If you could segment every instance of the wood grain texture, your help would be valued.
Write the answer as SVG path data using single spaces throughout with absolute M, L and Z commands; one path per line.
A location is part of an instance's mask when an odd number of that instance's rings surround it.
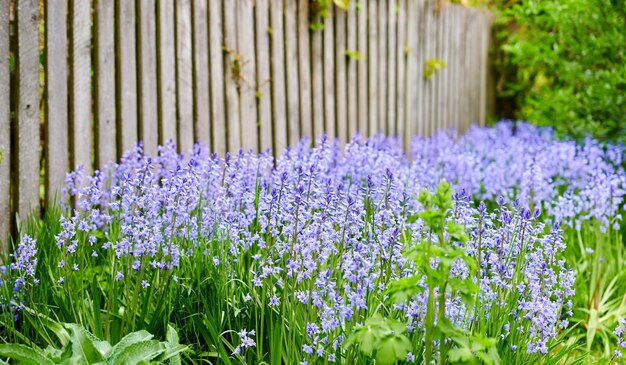
M 348 119 L 348 110 L 346 57 L 345 53 L 347 44 L 346 39 L 346 30 L 347 16 L 346 11 L 336 8 L 334 23 L 335 27 L 334 31 L 335 39 L 335 77 L 336 115 L 337 135 L 341 141 L 345 142 L 349 140 Z
M 117 43 L 118 49 L 118 71 L 119 81 L 118 104 L 117 104 L 119 116 L 118 120 L 120 135 L 118 135 L 120 151 L 122 153 L 133 148 L 136 143 L 138 138 L 137 105 L 137 62 L 135 28 L 135 0 L 122 1 L 117 3 L 118 9 L 117 19 L 118 33 Z
M 379 124 L 385 127 L 380 130 L 389 135 L 391 131 L 390 125 L 387 118 L 387 87 L 388 75 L 387 60 L 388 56 L 387 39 L 387 27 L 388 19 L 387 15 L 389 5 L 387 1 L 378 2 L 378 36 L 378 86 L 379 90 L 378 101 L 378 110 Z
M 29 213 L 33 212 L 37 216 L 39 212 L 39 174 L 40 170 L 39 151 L 40 140 L 39 119 L 39 16 L 38 1 L 34 0 L 20 1 L 17 7 L 17 25 L 18 45 L 16 59 L 17 85 L 17 120 L 18 138 L 17 142 L 18 152 L 18 211 L 21 219 L 26 219 Z
M 67 3 L 49 0 L 46 4 L 46 20 L 45 34 L 46 46 L 45 50 L 46 68 L 45 77 L 46 95 L 45 154 L 46 158 L 45 179 L 46 202 L 52 203 L 59 197 L 69 166 L 68 162 L 69 156 L 68 133 L 68 95 L 67 88 L 68 66 L 67 57 L 68 53 L 67 34 Z
M 11 215 L 11 145 L 10 97 L 11 93 L 10 80 L 10 35 L 9 31 L 10 17 L 10 10 L 9 1 L 0 1 L 0 154 L 2 155 L 0 163 L 0 252 L 6 253 L 9 245 L 8 234 L 10 233 L 12 220 Z
M 405 64 L 405 101 L 404 109 L 405 131 L 404 142 L 406 151 L 410 151 L 410 143 L 413 137 L 417 134 L 416 121 L 416 115 L 418 100 L 418 81 L 416 77 L 418 52 L 419 48 L 418 21 L 418 6 L 415 0 L 406 0 L 406 13 L 405 18 L 406 28 L 405 41 L 406 45 Z
M 385 52 L 385 55 L 387 59 L 387 64 L 386 68 L 387 72 L 386 77 L 387 87 L 386 85 L 387 100 L 386 104 L 387 112 L 386 118 L 388 126 L 388 134 L 391 136 L 396 136 L 398 132 L 397 129 L 396 100 L 396 85 L 397 61 L 396 57 L 397 47 L 396 41 L 397 29 L 396 17 L 397 13 L 396 0 L 387 2 L 387 48 Z
M 347 119 L 348 123 L 347 129 L 348 137 L 347 135 L 348 141 L 354 138 L 357 130 L 358 120 L 358 95 L 357 72 L 357 65 L 360 61 L 357 54 L 357 58 L 348 56 L 344 58 L 346 62 L 347 72 L 347 109 L 348 115 Z M 346 50 L 352 53 L 358 51 L 358 42 L 357 13 L 355 2 L 350 2 L 350 7 L 347 13 L 347 22 L 346 26 L 347 32 L 347 41 Z
M 238 85 L 241 81 L 240 64 L 242 62 L 241 55 L 237 49 L 237 43 L 236 10 L 237 1 L 226 1 L 223 4 L 224 23 L 228 26 L 224 26 L 224 39 L 225 59 L 224 63 L 225 71 L 225 89 L 227 132 L 228 141 L 227 150 L 233 153 L 237 153 L 242 146 L 241 133 L 240 105 Z
M 407 47 L 406 36 L 406 12 L 407 14 L 406 0 L 398 0 L 398 10 L 396 16 L 396 51 L 395 55 L 396 63 L 396 104 L 395 104 L 397 120 L 396 125 L 396 131 L 401 143 L 406 151 L 406 123 L 407 125 L 405 110 L 407 102 L 405 93 L 407 84 L 406 73 L 406 51 Z
M 257 122 L 259 126 L 259 147 L 260 151 L 265 151 L 273 148 L 272 143 L 272 114 L 271 103 L 272 99 L 271 86 L 270 52 L 269 11 L 269 0 L 256 0 L 255 13 L 256 73 L 256 91 L 258 92 L 257 105 Z
M 297 33 L 298 37 L 298 63 L 299 85 L 300 117 L 300 137 L 307 137 L 313 140 L 313 135 L 311 97 L 311 67 L 309 17 L 309 1 L 298 1 L 297 4 L 298 9 L 297 12 L 298 29 Z
M 367 53 L 368 73 L 368 137 L 378 133 L 380 125 L 378 111 L 378 81 L 378 28 L 377 15 L 378 1 L 374 0 L 369 0 L 368 5 L 368 49 Z
M 368 61 L 368 18 L 368 4 L 367 0 L 361 0 L 356 4 L 357 20 L 357 51 L 359 52 L 360 58 L 357 64 L 357 116 L 356 114 L 357 122 L 356 127 L 362 137 L 366 137 L 368 134 L 369 123 L 368 122 Z
M 416 0 L 416 30 L 417 28 L 415 44 L 416 49 L 415 72 L 415 84 L 416 90 L 415 95 L 415 104 L 416 110 L 415 114 L 416 132 L 421 136 L 425 136 L 426 130 L 426 125 L 424 109 L 425 109 L 426 94 L 425 89 L 426 84 L 423 73 L 424 67 L 424 62 L 426 58 L 426 7 L 425 2 Z
M 193 67 L 194 95 L 193 103 L 194 107 L 194 140 L 210 146 L 210 123 L 209 62 L 208 16 L 207 0 L 192 0 L 193 10 L 193 15 L 192 19 L 193 25 L 193 57 L 194 63 Z
M 278 153 L 288 146 L 288 123 L 286 107 L 286 84 L 284 38 L 284 7 L 283 0 L 270 0 L 270 23 L 271 35 L 270 39 L 271 55 L 271 75 L 272 109 L 273 131 L 273 147 L 276 153 Z
M 334 87 L 335 81 L 335 60 L 334 37 L 334 20 L 333 9 L 324 21 L 323 40 L 323 49 L 324 65 L 323 69 L 324 77 L 324 90 L 323 94 L 324 100 L 324 127 L 330 141 L 334 141 L 337 136 L 336 130 L 335 105 L 335 91 Z
M 188 152 L 192 147 L 194 142 L 193 109 L 193 73 L 192 44 L 191 33 L 192 29 L 191 14 L 191 4 L 190 0 L 176 0 L 175 16 L 176 20 L 176 73 L 177 107 L 178 137 L 178 144 L 181 152 Z
M 311 78 L 312 100 L 312 113 L 313 135 L 314 141 L 317 141 L 321 136 L 324 131 L 324 86 L 323 82 L 324 78 L 324 65 L 323 42 L 323 30 L 314 30 L 311 35 Z
M 157 9 L 157 15 L 158 21 L 157 25 L 158 45 L 158 80 L 159 132 L 159 143 L 164 144 L 170 141 L 177 142 L 177 125 L 176 120 L 177 116 L 176 105 L 176 58 L 175 35 L 175 26 L 174 1 L 159 1 Z
M 151 0 L 138 0 L 138 73 L 138 96 L 139 100 L 138 109 L 138 137 L 143 143 L 143 148 L 145 153 L 151 156 L 155 156 L 157 152 L 158 138 L 158 108 L 157 79 L 157 61 L 156 4 Z
M 212 0 L 208 2 L 209 8 L 209 34 L 210 70 L 209 74 L 210 78 L 211 118 L 211 132 L 212 150 L 220 156 L 224 156 L 226 152 L 226 130 L 224 84 L 224 60 L 223 39 L 222 0 Z
M 258 151 L 258 128 L 256 90 L 256 59 L 254 43 L 254 17 L 253 0 L 237 0 L 237 47 L 241 57 L 241 67 L 242 79 L 239 84 L 240 104 L 241 135 L 242 145 L 245 151 L 251 150 Z
M 297 6 L 297 0 L 284 0 L 285 11 L 284 20 L 285 29 L 284 33 L 286 62 L 286 77 L 287 93 L 286 97 L 287 103 L 288 139 L 289 145 L 293 146 L 299 142 L 301 134 L 300 127 L 300 105 L 299 94 L 298 47 L 297 43 L 298 41 L 297 15 L 298 11 Z
M 117 157 L 116 134 L 116 98 L 115 73 L 115 0 L 98 0 L 95 14 L 96 18 L 95 37 L 96 47 L 95 74 L 95 111 L 94 115 L 96 127 L 96 143 L 95 154 L 97 167 L 101 168 L 110 161 L 116 161 Z

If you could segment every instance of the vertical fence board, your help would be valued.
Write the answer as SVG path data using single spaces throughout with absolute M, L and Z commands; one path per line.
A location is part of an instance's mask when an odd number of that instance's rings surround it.
M 193 110 L 193 91 L 192 68 L 193 70 L 191 28 L 192 30 L 191 15 L 191 5 L 190 0 L 176 0 L 175 16 L 176 22 L 176 74 L 177 104 L 178 140 L 179 150 L 186 153 L 192 146 L 194 141 Z
M 430 106 L 432 90 L 432 80 L 428 79 L 425 72 L 428 59 L 432 57 L 432 41 L 431 43 L 433 23 L 432 22 L 432 13 L 431 0 L 426 0 L 423 5 L 423 13 L 422 17 L 424 26 L 422 47 L 423 51 L 423 55 L 418 66 L 422 71 L 422 77 L 419 82 L 420 82 L 423 96 L 421 108 L 420 128 L 422 132 L 420 134 L 423 136 L 428 136 L 431 132 L 431 125 Z
M 45 29 L 46 35 L 46 47 L 45 51 L 46 67 L 46 95 L 45 103 L 46 129 L 45 144 L 46 166 L 46 201 L 50 203 L 54 202 L 63 185 L 68 168 L 68 105 L 67 80 L 68 74 L 67 51 L 67 5 L 65 1 L 55 3 L 49 0 L 46 4 L 46 25 Z M 0 239 L 4 238 L 0 228 Z M 1 85 L 5 80 L 0 80 Z M 114 153 L 111 158 L 115 157 Z
M 9 1 L 1 1 L 0 4 L 0 155 L 0 252 L 7 252 L 9 242 L 8 237 L 11 227 L 11 193 L 10 189 L 11 185 L 11 164 L 10 131 L 10 63 L 9 59 L 10 55 L 10 36 L 9 32 L 10 10 Z
M 417 125 L 415 130 L 420 136 L 424 136 L 426 133 L 426 123 L 424 109 L 425 109 L 426 95 L 426 84 L 424 78 L 424 64 L 426 57 L 426 6 L 425 2 L 416 0 L 416 10 L 415 21 L 417 22 L 416 29 L 416 38 L 415 45 L 417 49 L 416 53 L 415 68 L 416 101 L 415 106 L 415 122 Z
M 368 33 L 367 23 L 368 7 L 367 0 L 360 0 L 356 8 L 357 14 L 357 24 L 358 32 L 357 49 L 359 56 L 359 60 L 357 64 L 357 82 L 358 98 L 357 109 L 358 131 L 362 137 L 366 137 L 368 134 L 368 59 L 367 51 Z
M 86 175 L 91 172 L 91 85 L 90 81 L 91 65 L 90 42 L 90 0 L 76 0 L 71 2 L 72 6 L 71 12 L 72 16 L 71 41 L 71 95 L 70 100 L 71 104 L 70 127 L 72 134 L 71 139 L 73 168 L 78 165 L 84 166 Z
M 440 88 L 438 96 L 438 105 L 437 109 L 439 112 L 439 129 L 443 130 L 447 128 L 448 124 L 446 99 L 447 95 L 447 81 L 450 68 L 450 63 L 448 57 L 448 51 L 447 49 L 448 43 L 449 23 L 448 25 L 449 5 L 447 3 L 439 6 L 443 8 L 439 11 L 440 17 L 440 25 L 439 29 L 440 33 L 440 51 L 438 56 L 442 59 L 445 65 L 441 71 L 439 77 L 440 83 L 439 81 Z
M 387 103 L 386 101 L 387 114 L 388 134 L 394 137 L 397 133 L 396 98 L 396 74 L 397 70 L 396 55 L 397 48 L 396 39 L 396 29 L 397 1 L 388 1 L 387 18 L 387 48 L 384 54 L 387 59 L 387 64 L 386 69 L 387 73 L 386 77 L 387 85 Z
M 256 61 L 256 91 L 258 95 L 257 105 L 258 111 L 257 121 L 259 125 L 259 149 L 262 151 L 272 148 L 272 126 L 271 103 L 271 93 L 270 56 L 269 15 L 269 7 L 268 0 L 257 0 L 255 8 L 255 21 Z
M 96 134 L 96 167 L 101 168 L 110 161 L 115 161 L 117 157 L 116 138 L 116 101 L 115 74 L 115 0 L 101 0 L 97 2 L 96 15 L 95 39 L 96 43 L 95 78 L 95 103 L 96 109 L 94 115 L 96 126 L 95 130 Z M 48 69 L 47 75 L 52 70 Z M 61 38 L 65 39 L 64 33 Z
M 39 123 L 39 18 L 38 0 L 23 0 L 17 6 L 17 27 L 18 45 L 16 61 L 16 67 L 18 84 L 17 91 L 18 102 L 17 111 L 18 143 L 18 173 L 19 177 L 18 186 L 18 208 L 19 214 L 22 219 L 26 218 L 31 209 L 38 213 L 39 205 L 39 147 L 40 138 Z
M 276 153 L 288 146 L 288 122 L 286 112 L 286 102 L 285 65 L 284 40 L 284 33 L 283 0 L 270 0 L 270 18 L 271 36 L 270 40 L 271 52 L 271 83 L 272 99 L 273 144 L 274 149 Z
M 404 141 L 406 133 L 406 125 L 405 110 L 407 102 L 405 97 L 406 85 L 406 38 L 406 15 L 407 9 L 405 0 L 398 0 L 398 7 L 396 22 L 397 26 L 395 31 L 397 35 L 396 42 L 397 43 L 395 57 L 397 63 L 396 84 L 396 106 L 395 104 L 397 118 L 396 127 L 396 132 L 402 144 L 406 150 L 406 145 Z
M 146 153 L 153 156 L 157 153 L 158 135 L 157 79 L 156 30 L 156 6 L 154 2 L 149 0 L 139 0 L 139 20 L 139 38 L 138 47 L 139 55 L 138 62 L 139 84 L 138 88 L 139 104 L 139 139 L 143 141 L 143 148 Z
M 192 35 L 193 39 L 193 55 L 194 65 L 192 78 L 194 87 L 194 97 L 193 101 L 194 111 L 194 140 L 210 146 L 210 107 L 209 84 L 209 71 L 208 26 L 207 19 L 208 13 L 207 4 L 207 0 L 194 0 L 192 3 L 193 7 L 192 11 L 193 15 L 192 19 L 193 27 Z
M 285 0 L 285 24 L 285 30 L 284 37 L 285 41 L 286 63 L 287 105 L 288 135 L 290 145 L 298 144 L 301 134 L 300 129 L 299 108 L 300 110 L 299 95 L 298 62 L 297 36 L 298 32 L 297 25 L 297 0 Z
M 235 154 L 242 146 L 240 133 L 241 129 L 239 91 L 238 85 L 241 81 L 240 67 L 241 57 L 237 49 L 236 1 L 224 1 L 224 22 L 226 26 L 224 28 L 224 46 L 226 51 L 224 64 L 226 68 L 225 85 L 227 128 L 228 144 L 227 149 Z
M 343 57 L 346 62 L 347 76 L 347 91 L 348 127 L 347 125 L 348 140 L 352 139 L 356 133 L 358 120 L 357 109 L 358 111 L 358 96 L 357 73 L 357 63 L 360 61 L 354 56 L 351 57 L 347 55 Z M 350 2 L 350 7 L 347 13 L 347 26 L 346 24 L 347 40 L 346 51 L 351 53 L 357 51 L 357 37 L 358 33 L 357 24 L 357 16 L 354 2 Z
M 406 52 L 404 56 L 406 64 L 405 69 L 405 101 L 404 108 L 405 114 L 404 118 L 405 122 L 405 129 L 404 142 L 406 151 L 410 151 L 410 142 L 412 137 L 418 132 L 416 126 L 418 96 L 417 65 L 417 60 L 419 56 L 419 35 L 417 34 L 418 26 L 418 5 L 415 0 L 406 0 L 406 13 L 405 17 L 406 27 Z
M 337 8 L 335 15 L 335 84 L 336 106 L 336 116 L 337 134 L 340 139 L 345 142 L 349 139 L 348 122 L 348 111 L 347 106 L 348 100 L 347 96 L 346 61 L 345 51 L 346 49 L 346 31 L 347 15 L 345 11 Z
M 488 12 L 482 11 L 480 13 L 481 24 L 489 24 L 489 27 L 479 27 L 481 35 L 480 42 L 480 57 L 478 65 L 481 74 L 479 87 L 480 99 L 478 107 L 479 107 L 479 119 L 478 121 L 480 125 L 484 125 L 486 120 L 487 96 L 487 92 L 488 88 L 487 83 L 489 63 L 488 61 L 489 45 L 489 36 L 491 25 L 491 20 Z
M 314 141 L 317 141 L 321 136 L 324 131 L 324 106 L 323 99 L 324 91 L 323 78 L 324 74 L 323 43 L 323 34 L 321 29 L 313 31 L 311 35 L 311 66 L 312 106 L 312 115 L 313 133 Z M 322 21 L 318 19 L 312 21 Z
M 377 86 L 379 90 L 378 95 L 378 114 L 380 129 L 383 132 L 389 134 L 390 130 L 387 118 L 387 80 L 388 76 L 387 71 L 387 59 L 388 55 L 387 42 L 387 14 L 388 2 L 378 2 L 378 13 L 377 17 L 378 21 L 378 82 Z
M 256 71 L 256 61 L 254 43 L 254 17 L 253 0 L 239 0 L 237 3 L 237 47 L 241 57 L 241 80 L 239 84 L 240 102 L 241 138 L 242 142 L 242 146 L 246 151 L 250 149 L 254 151 L 258 151 L 258 130 L 255 89 Z
M 120 144 L 121 152 L 131 149 L 137 141 L 137 77 L 135 35 L 135 0 L 124 1 L 118 2 L 118 37 L 117 41 L 118 49 L 118 65 L 119 87 L 118 100 L 120 131 Z
M 175 70 L 176 64 L 175 41 L 175 30 L 174 5 L 173 1 L 160 1 L 157 6 L 158 20 L 157 30 L 158 36 L 158 63 L 159 121 L 159 143 L 164 144 L 171 140 L 177 142 L 176 125 L 176 79 Z
M 433 109 L 432 107 L 433 116 L 432 133 L 438 131 L 442 121 L 442 112 L 440 108 L 441 94 L 443 87 L 443 78 L 444 80 L 443 71 L 445 70 L 445 66 L 433 75 L 434 96 L 433 94 Z M 433 5 L 435 9 L 433 12 L 435 26 L 434 29 L 434 42 L 435 40 L 433 57 L 438 60 L 443 60 L 443 33 L 444 35 L 442 7 L 446 5 L 442 2 L 438 2 Z
M 334 16 L 332 8 L 329 15 L 324 21 L 323 40 L 324 44 L 323 48 L 324 66 L 324 91 L 323 95 L 324 99 L 324 126 L 330 140 L 334 140 L 337 136 L 336 132 L 335 105 L 335 98 L 334 85 L 335 79 L 334 74 L 335 70 L 334 35 Z
M 298 1 L 297 17 L 298 25 L 297 36 L 298 34 L 298 62 L 299 84 L 300 116 L 300 123 L 301 137 L 307 137 L 312 138 L 311 99 L 311 68 L 310 45 L 309 22 L 309 1 Z
M 211 0 L 208 2 L 209 8 L 209 34 L 210 70 L 209 74 L 210 78 L 211 118 L 211 129 L 212 147 L 213 151 L 223 157 L 227 149 L 226 140 L 226 132 L 224 82 L 224 60 L 223 41 L 222 2 L 219 0 Z
M 377 4 L 377 0 L 369 0 L 368 7 L 368 49 L 367 53 L 368 71 L 368 135 L 371 136 L 378 132 L 381 125 L 379 121 L 378 108 L 378 55 Z

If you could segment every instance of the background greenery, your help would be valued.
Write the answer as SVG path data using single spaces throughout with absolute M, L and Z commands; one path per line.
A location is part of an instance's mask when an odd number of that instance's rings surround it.
M 497 14 L 495 32 L 497 44 L 494 57 L 494 68 L 497 76 L 496 85 L 498 95 L 496 117 L 523 119 L 539 125 L 552 125 L 561 136 L 566 135 L 580 139 L 589 134 L 601 140 L 626 140 L 626 0 L 541 0 L 501 1 L 497 0 L 488 4 Z

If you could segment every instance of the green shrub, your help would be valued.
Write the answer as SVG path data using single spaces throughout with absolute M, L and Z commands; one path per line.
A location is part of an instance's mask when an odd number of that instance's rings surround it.
M 528 120 L 535 124 L 554 126 L 559 134 L 582 138 L 588 133 L 601 140 L 626 140 L 626 3 L 622 0 L 547 0 L 543 1 L 523 0 L 505 8 L 498 19 L 498 35 L 500 46 L 496 67 L 502 75 L 499 81 L 499 97 L 512 103 L 513 115 L 505 116 Z

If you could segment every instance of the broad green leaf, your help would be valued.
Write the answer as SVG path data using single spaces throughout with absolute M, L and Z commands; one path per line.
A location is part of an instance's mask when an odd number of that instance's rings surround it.
M 409 339 L 405 336 L 401 334 L 396 334 L 387 336 L 380 340 L 378 350 L 376 354 L 376 359 L 377 363 L 382 365 L 391 364 L 395 364 L 396 362 L 405 360 L 407 355 L 412 350 L 412 345 Z
M 101 341 L 95 337 L 81 326 L 74 324 L 65 324 L 64 326 L 72 332 L 70 337 L 73 356 L 80 356 L 83 361 L 89 364 L 104 361 L 103 355 L 96 346 L 94 342 Z
M 27 346 L 20 344 L 0 344 L 0 356 L 7 357 L 18 361 L 24 365 L 54 365 L 54 362 L 43 355 L 41 352 Z
M 448 354 L 448 359 L 452 364 L 459 363 L 476 363 L 477 361 L 474 355 L 471 350 L 465 347 L 455 348 L 450 350 Z
M 134 344 L 148 341 L 152 339 L 153 335 L 148 332 L 144 330 L 140 330 L 129 334 L 123 337 L 112 349 L 107 357 L 111 362 L 115 362 L 120 355 L 124 352 L 124 350 Z
M 165 352 L 165 345 L 162 344 L 155 340 L 148 340 L 150 341 L 137 342 L 125 347 L 123 351 L 115 358 L 109 358 L 109 364 L 114 365 L 134 365 L 154 359 Z

